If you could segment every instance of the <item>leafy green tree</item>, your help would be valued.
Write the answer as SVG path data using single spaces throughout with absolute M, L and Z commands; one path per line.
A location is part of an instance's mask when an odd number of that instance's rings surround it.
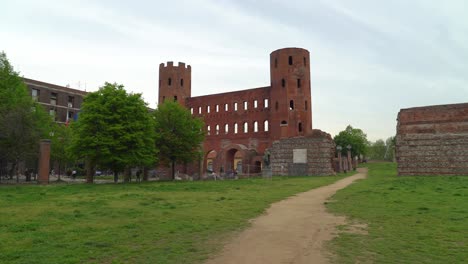
M 58 176 L 60 181 L 60 176 L 64 169 L 66 170 L 66 166 L 72 162 L 73 158 L 67 150 L 71 143 L 71 128 L 60 124 L 55 123 L 52 127 L 52 133 L 50 133 L 51 145 L 51 159 L 52 163 L 58 163 Z
M 385 143 L 382 139 L 380 139 L 375 142 L 371 143 L 370 144 L 368 148 L 368 155 L 369 159 L 376 160 L 385 160 L 386 150 L 387 152 L 387 147 Z
M 14 174 L 18 175 L 18 163 L 29 158 L 37 158 L 38 154 L 39 139 L 47 137 L 52 124 L 52 120 L 42 107 L 33 101 L 29 95 L 28 90 L 22 79 L 17 72 L 15 72 L 3 51 L 0 54 L 0 152 L 0 156 L 13 164 L 10 171 L 10 178 Z
M 156 145 L 160 152 L 159 155 L 160 161 L 166 164 L 170 163 L 172 170 L 172 179 L 175 179 L 175 164 L 180 162 L 185 163 L 199 159 L 202 152 L 201 147 L 201 143 L 203 142 L 205 135 L 203 130 L 204 124 L 202 120 L 191 115 L 190 111 L 185 108 L 176 102 L 167 101 L 158 106 L 158 107 L 154 112 L 156 136 L 155 141 Z
M 154 140 L 154 122 L 140 94 L 126 93 L 123 85 L 106 83 L 98 91 L 90 93 L 85 97 L 78 120 L 71 125 L 72 131 L 72 140 L 69 150 L 74 157 L 85 158 L 87 170 L 87 182 L 92 182 L 94 171 L 96 165 L 111 169 L 114 174 L 114 181 L 118 182 L 118 173 L 132 166 L 148 166 L 155 163 L 156 155 Z
M 350 125 L 348 125 L 345 130 L 341 132 L 333 138 L 336 144 L 342 146 L 342 154 L 345 155 L 347 154 L 347 146 L 350 145 L 351 147 L 351 153 L 352 157 L 354 157 L 367 154 L 367 150 L 369 143 L 367 139 L 367 135 L 360 129 L 354 128 Z

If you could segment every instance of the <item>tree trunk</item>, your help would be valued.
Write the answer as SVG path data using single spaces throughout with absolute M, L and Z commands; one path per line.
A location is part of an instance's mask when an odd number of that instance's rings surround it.
M 148 181 L 148 169 L 149 168 L 145 167 L 143 169 L 143 181 Z
M 94 179 L 94 167 L 91 161 L 86 161 L 85 165 L 86 169 L 86 183 L 93 183 Z
M 114 183 L 117 183 L 118 181 L 118 173 L 115 169 L 113 172 L 114 176 Z
M 124 182 L 131 182 L 131 170 L 129 168 L 125 168 L 124 173 Z
M 172 164 L 172 180 L 175 180 L 175 162 L 173 159 L 171 166 Z

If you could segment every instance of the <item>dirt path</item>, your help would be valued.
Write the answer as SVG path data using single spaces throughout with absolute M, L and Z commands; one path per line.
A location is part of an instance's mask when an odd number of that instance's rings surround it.
M 209 260 L 207 264 L 223 263 L 244 264 L 267 263 L 327 263 L 327 256 L 322 247 L 325 241 L 331 240 L 336 234 L 336 226 L 346 223 L 345 217 L 336 216 L 327 212 L 324 203 L 330 197 L 338 190 L 344 188 L 356 180 L 367 177 L 367 169 L 358 169 L 359 173 L 341 180 L 333 184 L 308 191 L 273 204 L 264 215 L 252 220 L 252 226 L 241 233 L 225 246 L 221 254 Z

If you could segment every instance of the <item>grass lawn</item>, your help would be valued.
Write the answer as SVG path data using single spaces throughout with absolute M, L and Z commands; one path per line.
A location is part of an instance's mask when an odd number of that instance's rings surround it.
M 468 259 L 468 176 L 412 177 L 396 177 L 396 165 L 391 163 L 368 164 L 370 178 L 358 182 L 338 192 L 333 198 L 334 202 L 328 203 L 329 209 L 338 214 L 345 215 L 358 222 L 368 224 L 368 234 L 358 234 L 343 233 L 328 245 L 338 256 L 336 262 L 341 263 L 467 263 Z
M 223 246 L 219 243 L 236 231 L 248 225 L 248 220 L 262 213 L 271 203 L 285 198 L 293 194 L 332 183 L 344 176 L 330 177 L 302 177 L 284 178 L 276 177 L 271 180 L 258 179 L 200 182 L 158 182 L 125 184 L 65 185 L 61 184 L 45 186 L 0 186 L 0 263 L 198 263 Z

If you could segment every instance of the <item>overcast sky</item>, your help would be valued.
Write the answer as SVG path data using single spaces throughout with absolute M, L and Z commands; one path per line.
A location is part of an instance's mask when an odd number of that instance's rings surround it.
M 0 50 L 4 50 L 15 68 L 25 77 L 94 92 L 107 81 L 121 83 L 129 91 L 141 93 L 150 107 L 156 107 L 159 63 L 168 61 L 183 62 L 192 65 L 192 96 L 241 90 L 269 85 L 269 54 L 276 49 L 287 47 L 301 47 L 310 51 L 313 127 L 335 135 L 349 124 L 364 130 L 370 140 L 384 139 L 395 134 L 398 109 L 419 106 L 468 102 L 468 0 L 429 1 L 385 0 L 323 0 L 285 1 L 210 0 L 164 1 L 82 0 L 76 1 L 0 0 Z

